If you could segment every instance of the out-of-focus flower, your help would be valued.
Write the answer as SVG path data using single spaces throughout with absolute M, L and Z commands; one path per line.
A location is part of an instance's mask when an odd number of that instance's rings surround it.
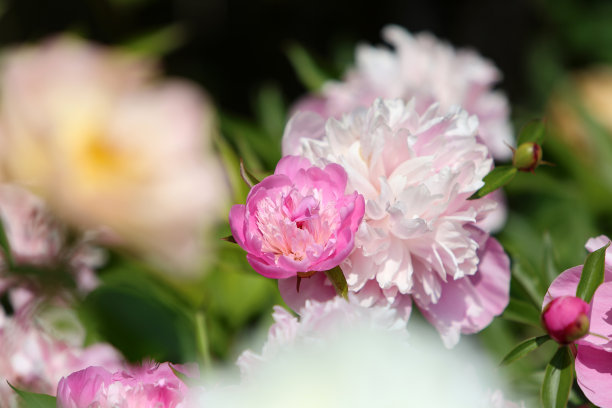
M 302 157 L 287 156 L 279 161 L 274 174 L 253 187 L 249 193 L 245 205 L 233 205 L 229 215 L 230 225 L 234 239 L 247 253 L 247 260 L 258 273 L 271 278 L 285 278 L 308 272 L 329 270 L 337 266 L 348 256 L 354 245 L 354 236 L 364 213 L 364 198 L 355 192 L 345 194 L 347 183 L 347 173 L 337 164 L 329 164 L 322 168 L 312 166 L 309 160 Z
M 396 331 L 398 337 L 406 335 L 405 322 L 399 318 L 393 309 L 380 307 L 365 308 L 338 297 L 325 302 L 307 301 L 301 310 L 299 320 L 285 309 L 279 306 L 274 307 L 273 317 L 275 322 L 270 328 L 267 341 L 264 345 L 261 354 L 257 354 L 249 350 L 244 351 L 236 361 L 244 378 L 250 378 L 252 372 L 257 370 L 258 366 L 273 358 L 287 347 L 298 347 L 303 343 L 322 341 L 332 336 L 337 336 L 346 329 L 355 329 L 363 326 L 371 329 Z
M 606 249 L 606 256 L 604 281 L 595 292 L 589 306 L 590 310 L 587 314 L 590 325 L 589 333 L 575 342 L 578 346 L 575 361 L 576 376 L 578 384 L 588 399 L 597 406 L 603 408 L 612 408 L 612 396 L 609 385 L 612 381 L 612 323 L 609 318 L 612 313 L 612 250 Z M 565 271 L 554 280 L 548 290 L 543 303 L 544 310 L 557 299 L 566 296 L 575 296 L 577 287 L 582 273 L 582 266 L 576 266 Z M 587 240 L 586 248 L 591 252 L 601 248 L 610 241 L 608 237 L 601 236 Z
M 101 343 L 83 348 L 84 330 L 72 312 L 63 306 L 56 306 L 46 309 L 36 302 L 30 301 L 18 308 L 12 316 L 3 316 L 0 322 L 0 376 L 3 380 L 0 384 L 0 406 L 5 407 L 17 407 L 17 397 L 6 381 L 19 388 L 38 393 L 54 394 L 58 382 L 63 376 L 94 364 L 103 364 L 108 367 L 119 368 L 122 363 L 122 359 L 118 352 L 109 345 Z
M 60 381 L 57 388 L 57 394 L 58 408 L 88 408 L 93 406 L 121 408 L 142 407 L 171 408 L 183 408 L 187 406 L 189 387 L 175 374 L 174 370 L 183 374 L 187 374 L 185 367 L 166 363 L 158 364 L 147 362 L 141 365 L 112 373 L 101 366 L 92 366 L 71 374 Z
M 60 38 L 48 41 L 40 46 L 17 49 L 5 55 L 0 74 L 2 101 L 0 143 L 3 147 L 1 161 L 5 178 L 32 190 L 42 197 L 56 214 L 73 225 L 86 229 L 109 228 L 121 244 L 183 270 L 195 267 L 202 250 L 201 242 L 203 227 L 215 220 L 228 194 L 219 164 L 210 151 L 211 109 L 201 94 L 191 85 L 179 82 L 152 82 L 153 71 L 147 62 L 71 39 Z
M 14 185 L 0 184 L 0 214 L 11 251 L 12 261 L 18 266 L 31 266 L 50 269 L 61 269 L 73 275 L 78 287 L 82 291 L 90 291 L 98 282 L 93 270 L 103 262 L 103 252 L 89 244 L 85 238 L 68 245 L 66 235 L 66 229 L 48 210 L 41 200 L 26 190 Z M 23 283 L 18 274 L 10 274 L 8 261 L 3 256 L 0 262 L 0 294 L 12 287 Z
M 589 305 L 583 300 L 574 296 L 563 296 L 554 299 L 546 305 L 542 313 L 541 321 L 544 327 L 550 336 L 559 343 L 564 344 L 569 344 L 582 337 L 588 333 L 589 325 L 588 313 L 589 311 Z
M 495 368 L 482 354 L 465 343 L 456 350 L 446 350 L 428 327 L 415 324 L 407 336 L 405 330 L 398 330 L 397 315 L 388 308 L 363 308 L 338 298 L 328 303 L 308 302 L 299 321 L 279 309 L 275 311 L 275 323 L 261 355 L 243 354 L 238 363 L 248 374 L 238 386 L 210 388 L 202 395 L 200 405 L 204 407 L 322 407 L 419 407 L 423 406 L 460 408 L 491 407 L 489 390 L 500 389 L 501 381 L 495 376 Z
M 398 26 L 388 26 L 383 29 L 383 38 L 393 46 L 394 50 L 363 45 L 358 47 L 356 53 L 356 67 L 348 71 L 343 82 L 329 82 L 324 85 L 321 95 L 306 98 L 297 104 L 295 110 L 308 110 L 327 116 L 338 117 L 359 107 L 369 106 L 376 98 L 401 98 L 405 100 L 417 99 L 416 111 L 422 114 L 434 101 L 440 104 L 440 112 L 444 114 L 455 105 L 460 105 L 471 115 L 476 115 L 480 121 L 479 135 L 496 159 L 510 159 L 512 152 L 508 146 L 514 143 L 509 119 L 509 109 L 506 97 L 501 93 L 492 89 L 502 76 L 495 66 L 471 50 L 456 50 L 427 33 L 413 35 Z M 296 154 L 286 143 L 283 154 Z
M 401 100 L 378 100 L 368 109 L 359 109 L 338 120 L 318 121 L 322 128 L 313 128 L 312 113 L 297 114 L 288 125 L 284 138 L 313 133 L 314 137 L 301 137 L 298 152 L 320 166 L 333 162 L 340 164 L 348 174 L 347 192 L 355 190 L 366 198 L 365 215 L 355 238 L 355 249 L 341 266 L 351 291 L 364 306 L 390 304 L 408 319 L 413 299 L 425 317 L 438 329 L 448 347 L 457 343 L 461 333 L 474 333 L 487 326 L 495 315 L 501 313 L 507 304 L 510 278 L 509 261 L 500 244 L 476 226 L 497 204 L 490 199 L 467 200 L 483 184 L 482 179 L 493 166 L 487 148 L 476 138 L 478 120 L 459 108 L 442 116 L 434 104 L 423 114 L 417 113 L 414 100 L 407 104 Z M 320 284 L 321 279 L 303 279 L 301 291 L 296 293 L 294 279 L 279 281 L 279 287 L 287 303 L 296 310 L 304 303 L 305 295 L 317 290 L 307 287 Z

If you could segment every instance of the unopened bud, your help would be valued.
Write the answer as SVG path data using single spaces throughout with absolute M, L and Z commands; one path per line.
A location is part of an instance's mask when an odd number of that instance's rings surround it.
M 513 158 L 513 166 L 522 171 L 534 171 L 535 169 L 540 163 L 542 159 L 542 148 L 537 143 L 529 142 L 522 143 L 515 151 Z
M 563 296 L 552 300 L 544 309 L 541 318 L 542 323 L 545 329 L 554 340 L 561 344 L 569 344 L 582 337 L 588 334 L 590 322 L 588 316 L 590 306 L 582 299 L 572 296 Z

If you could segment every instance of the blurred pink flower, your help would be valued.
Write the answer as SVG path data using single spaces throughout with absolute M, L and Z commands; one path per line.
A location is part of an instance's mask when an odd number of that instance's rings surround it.
M 399 26 L 388 26 L 383 29 L 383 37 L 394 49 L 361 45 L 356 50 L 356 66 L 348 71 L 342 82 L 331 81 L 325 84 L 320 95 L 304 98 L 294 107 L 294 111 L 313 111 L 325 117 L 340 117 L 358 107 L 367 107 L 377 98 L 400 98 L 406 100 L 416 98 L 416 111 L 422 114 L 434 102 L 439 102 L 441 114 L 445 114 L 455 105 L 459 105 L 471 115 L 475 115 L 480 123 L 478 136 L 482 139 L 496 159 L 510 159 L 513 151 L 507 146 L 513 144 L 512 130 L 509 120 L 509 108 L 507 99 L 501 92 L 492 90 L 502 75 L 494 65 L 471 50 L 458 50 L 427 33 L 413 35 Z M 284 154 L 296 154 L 291 146 L 285 145 Z
M 336 334 L 342 333 L 347 329 L 357 329 L 361 327 L 369 329 L 395 331 L 398 337 L 406 336 L 405 323 L 393 309 L 380 307 L 364 308 L 354 303 L 350 303 L 338 296 L 326 302 L 320 302 L 308 300 L 299 312 L 300 316 L 299 320 L 281 306 L 275 306 L 272 316 L 275 322 L 269 329 L 268 338 L 263 347 L 261 355 L 248 350 L 244 351 L 238 358 L 237 363 L 243 377 L 249 378 L 259 365 L 269 359 L 274 358 L 285 349 L 293 347 L 300 347 L 301 342 L 327 341 Z
M 191 270 L 197 266 L 201 257 L 203 229 L 219 218 L 228 195 L 220 165 L 212 153 L 211 144 L 213 113 L 205 98 L 193 85 L 176 81 L 153 82 L 153 69 L 149 62 L 73 39 L 55 38 L 35 47 L 25 47 L 5 53 L 0 74 L 2 104 L 0 138 L 3 153 L 0 158 L 7 180 L 24 186 L 40 195 L 59 217 L 77 227 L 88 229 L 110 229 L 119 243 L 177 270 Z
M 121 408 L 142 407 L 171 408 L 183 408 L 187 406 L 189 387 L 177 376 L 173 370 L 187 374 L 187 367 L 165 363 L 158 364 L 147 362 L 141 365 L 112 373 L 101 366 L 92 366 L 80 371 L 75 372 L 60 380 L 57 389 L 58 408 L 88 408 L 93 406 Z
M 3 380 L 0 384 L 0 406 L 5 407 L 16 407 L 16 395 L 6 382 L 10 382 L 14 386 L 33 392 L 48 394 L 54 394 L 58 382 L 63 376 L 94 364 L 101 364 L 119 369 L 123 361 L 119 353 L 108 344 L 99 343 L 83 348 L 84 330 L 73 313 L 65 307 L 42 305 L 32 300 L 32 296 L 28 295 L 29 301 L 19 307 L 12 316 L 3 315 L 0 322 L 0 376 Z
M 442 115 L 435 104 L 421 114 L 416 109 L 414 100 L 406 104 L 403 100 L 377 100 L 367 109 L 357 109 L 338 120 L 331 118 L 327 122 L 313 113 L 299 113 L 290 120 L 284 135 L 285 140 L 301 139 L 297 152 L 321 167 L 333 163 L 339 163 L 348 173 L 347 191 L 355 190 L 366 198 L 365 215 L 355 238 L 355 249 L 341 266 L 347 279 L 350 292 L 365 306 L 391 304 L 407 319 L 413 299 L 424 315 L 439 331 L 446 345 L 450 347 L 458 342 L 461 333 L 474 333 L 487 326 L 507 305 L 510 275 L 508 258 L 497 241 L 477 226 L 497 205 L 491 199 L 467 200 L 483 184 L 482 179 L 493 166 L 486 147 L 477 139 L 477 119 L 458 108 Z M 322 277 L 302 280 L 299 294 L 295 290 L 295 279 L 278 282 L 286 303 L 296 310 L 303 305 L 306 295 L 322 290 L 329 294 L 329 287 Z
M 590 324 L 589 333 L 575 342 L 578 346 L 575 361 L 576 376 L 578 384 L 588 399 L 597 406 L 603 408 L 612 408 L 612 393 L 610 393 L 610 386 L 612 380 L 612 251 L 609 247 L 606 252 L 604 281 L 595 292 L 590 304 L 590 310 L 588 317 Z M 582 273 L 582 266 L 576 266 L 565 271 L 554 280 L 548 290 L 543 303 L 543 311 L 555 299 L 567 296 L 575 296 L 577 287 Z M 587 240 L 586 249 L 592 252 L 602 247 L 611 240 L 605 235 Z
M 14 185 L 0 184 L 0 214 L 11 251 L 11 255 L 16 265 L 26 265 L 44 268 L 66 268 L 68 273 L 73 274 L 78 288 L 83 292 L 93 289 L 98 282 L 93 270 L 102 263 L 104 257 L 103 250 L 93 247 L 84 236 L 74 244 L 67 245 L 67 232 L 65 227 L 51 214 L 42 200 L 24 189 Z M 4 254 L 0 254 L 0 294 L 12 287 L 23 284 L 19 278 L 19 274 L 10 274 Z
M 364 198 L 355 191 L 345 195 L 347 180 L 347 173 L 338 164 L 330 164 L 322 168 L 312 166 L 308 159 L 294 156 L 286 156 L 279 161 L 274 174 L 253 187 L 247 197 L 245 205 L 234 205 L 228 215 L 233 236 L 240 246 L 247 251 L 247 260 L 258 273 L 271 278 L 285 278 L 308 272 L 329 270 L 340 264 L 353 249 L 355 233 L 364 213 Z
M 588 333 L 589 325 L 588 315 L 589 311 L 589 305 L 583 300 L 574 296 L 561 296 L 554 299 L 547 304 L 542 313 L 541 320 L 545 329 L 554 340 L 561 344 L 569 344 L 582 337 Z

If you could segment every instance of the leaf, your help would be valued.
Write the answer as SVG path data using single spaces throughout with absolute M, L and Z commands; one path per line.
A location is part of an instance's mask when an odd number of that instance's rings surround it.
M 6 231 L 4 227 L 4 222 L 1 216 L 0 219 L 0 247 L 2 250 L 8 263 L 11 268 L 14 264 L 14 261 L 11 250 L 10 245 Z
M 550 339 L 550 335 L 542 335 L 544 336 L 534 337 L 526 340 L 520 343 L 511 350 L 501 361 L 500 365 L 507 365 L 525 356 L 531 352 L 535 350 Z
M 254 176 L 245 168 L 244 163 L 242 159 L 240 159 L 240 174 L 245 183 L 251 188 L 255 185 L 260 183 L 260 181 Z
M 304 47 L 296 43 L 292 43 L 287 47 L 286 52 L 287 56 L 291 63 L 298 77 L 302 83 L 310 92 L 319 92 L 325 82 L 330 79 L 330 76 L 321 69 Z
M 158 57 L 165 55 L 179 47 L 185 41 L 185 33 L 183 28 L 178 25 L 171 25 L 151 31 L 133 38 L 124 43 L 121 47 L 131 52 L 146 56 Z
M 554 251 L 554 247 L 552 239 L 550 232 L 546 231 L 543 237 L 542 265 L 543 275 L 546 279 L 547 283 L 551 283 L 559 274 L 559 270 L 556 265 L 556 261 Z
M 605 254 L 606 250 L 610 245 L 609 241 L 605 246 L 589 254 L 586 259 L 582 272 L 581 277 L 576 290 L 576 296 L 588 303 L 590 302 L 596 289 L 603 283 L 604 277 Z
M 565 408 L 567 404 L 571 388 L 573 383 L 574 363 L 572 354 L 568 346 L 564 346 L 559 348 L 549 363 L 546 368 L 543 382 L 541 390 L 541 400 L 543 408 Z
M 490 193 L 502 187 L 508 183 L 513 179 L 516 174 L 518 170 L 511 166 L 500 166 L 495 168 L 489 173 L 485 176 L 483 180 L 485 184 L 468 199 L 476 199 L 481 198 Z
M 22 406 L 25 408 L 56 408 L 57 404 L 56 399 L 57 398 L 50 395 L 34 393 L 18 389 L 12 385 L 13 384 L 8 383 L 11 388 L 18 394 L 22 401 Z
M 517 146 L 527 142 L 532 142 L 540 145 L 544 142 L 545 128 L 545 122 L 540 119 L 534 119 L 523 126 L 519 134 L 517 142 Z
M 286 110 L 285 105 L 281 91 L 278 85 L 274 84 L 265 84 L 257 92 L 254 107 L 257 117 L 258 122 L 268 135 L 271 142 L 275 143 L 268 148 L 276 148 L 280 143 L 286 122 Z
M 348 300 L 348 287 L 347 282 L 343 273 L 339 266 L 324 272 L 333 285 L 338 295 Z
M 541 312 L 532 304 L 515 298 L 511 298 L 509 303 L 502 316 L 505 319 L 516 322 L 530 325 L 541 328 L 540 317 Z

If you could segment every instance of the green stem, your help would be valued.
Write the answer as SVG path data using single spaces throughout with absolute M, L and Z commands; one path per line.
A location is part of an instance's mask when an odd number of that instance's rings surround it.
M 204 312 L 200 310 L 196 312 L 194 317 L 195 321 L 196 336 L 198 352 L 200 357 L 201 362 L 205 370 L 208 371 L 211 367 L 211 359 L 206 330 L 205 317 Z

